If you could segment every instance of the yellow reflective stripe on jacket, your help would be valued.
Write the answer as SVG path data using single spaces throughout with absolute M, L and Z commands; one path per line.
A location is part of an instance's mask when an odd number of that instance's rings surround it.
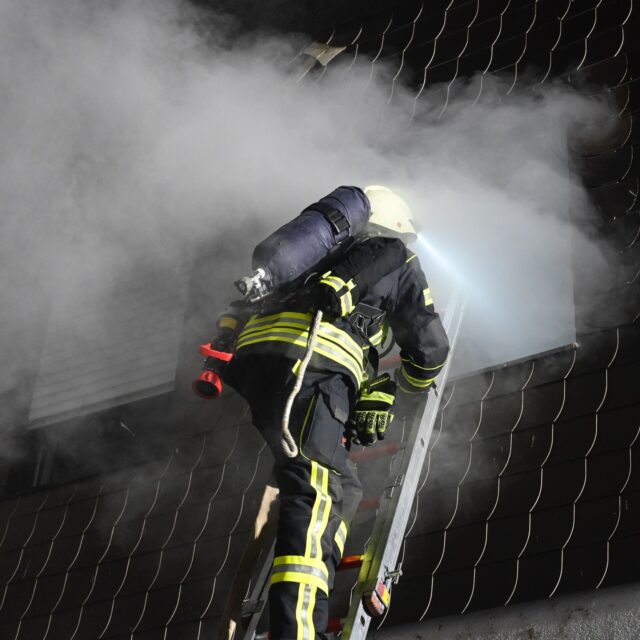
M 349 291 L 351 291 L 357 286 L 354 280 L 344 281 L 344 280 L 330 271 L 327 272 L 321 277 L 320 282 L 326 284 L 332 288 L 336 291 L 338 291 L 343 288 L 345 288 Z
M 347 528 L 345 523 L 342 520 L 336 532 L 334 537 L 334 541 L 339 551 L 340 557 L 342 557 L 347 537 Z
M 267 334 L 271 332 L 276 334 L 280 332 L 301 340 L 306 343 L 309 333 L 307 329 L 295 328 L 281 324 L 274 324 L 274 325 L 257 329 L 253 329 L 250 331 L 243 331 L 238 338 L 238 345 L 242 342 L 258 336 Z M 326 331 L 326 328 L 321 326 L 317 335 L 339 347 L 351 357 L 357 360 L 362 359 L 362 348 L 358 347 L 358 351 L 354 351 L 349 343 L 343 340 L 341 336 L 336 337 L 333 333 Z
M 347 315 L 354 310 L 354 306 L 352 294 L 352 290 L 356 287 L 355 281 L 351 280 L 345 283 L 346 291 L 341 297 L 341 305 L 343 309 L 342 316 Z
M 408 374 L 404 366 L 401 369 L 402 375 L 407 382 L 414 387 L 421 388 L 426 388 L 430 386 L 435 378 L 426 379 L 422 379 L 414 377 Z
M 255 344 L 266 342 L 280 342 L 293 345 L 306 349 L 308 341 L 308 334 L 302 334 L 294 330 L 283 328 L 278 330 L 266 329 L 242 337 L 237 341 L 236 350 L 238 351 L 245 347 Z M 344 367 L 350 371 L 360 385 L 364 371 L 362 362 L 354 358 L 342 348 L 334 342 L 326 339 L 322 335 L 318 335 L 314 352 L 331 360 Z
M 346 282 L 337 276 L 330 273 L 332 272 L 328 272 L 324 274 L 320 280 L 320 282 L 328 285 L 337 292 L 342 288 L 347 286 Z
M 273 325 L 275 323 L 285 323 L 293 327 L 308 328 L 312 320 L 312 316 L 310 313 L 290 312 L 281 312 L 281 313 L 266 315 L 263 316 L 257 315 L 252 316 L 243 328 L 243 332 L 255 328 L 259 328 Z
M 253 316 L 246 324 L 240 336 L 242 336 L 254 329 L 265 327 L 286 326 L 294 328 L 299 328 L 304 331 L 308 331 L 313 319 L 313 315 L 309 313 L 289 312 L 281 312 L 283 313 L 274 314 L 267 316 Z M 340 343 L 342 347 L 351 352 L 354 357 L 360 357 L 362 351 L 361 347 L 349 334 L 327 322 L 322 322 L 320 329 L 327 338 L 332 339 Z
M 423 291 L 424 298 L 425 302 L 425 306 L 433 305 L 433 299 L 431 293 L 430 288 L 425 288 Z
M 341 278 L 333 274 L 329 271 L 323 275 L 319 282 L 332 288 L 336 293 L 340 294 L 341 291 L 345 291 L 339 297 L 341 308 L 341 315 L 343 316 L 347 315 L 353 311 L 354 307 L 352 294 L 352 290 L 357 286 L 354 280 L 345 281 Z
M 261 317 L 256 316 L 249 321 L 238 337 L 236 347 L 238 351 L 245 347 L 262 342 L 276 341 L 291 344 L 306 350 L 308 340 L 311 315 L 287 312 Z M 364 353 L 361 347 L 344 331 L 335 327 L 329 323 L 322 322 L 319 328 L 315 352 L 320 355 L 328 358 L 350 371 L 360 385 L 364 375 Z
M 330 287 L 337 293 L 338 293 L 343 289 L 346 284 L 343 280 L 335 276 L 330 275 L 330 271 L 321 278 L 320 283 L 324 284 Z M 347 307 L 345 297 L 343 294 L 339 299 L 341 307 L 341 315 L 344 316 L 348 314 Z

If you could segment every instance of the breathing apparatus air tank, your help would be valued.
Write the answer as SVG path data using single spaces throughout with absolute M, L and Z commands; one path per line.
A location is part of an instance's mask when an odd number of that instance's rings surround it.
M 257 301 L 294 282 L 320 265 L 329 256 L 342 248 L 350 245 L 354 237 L 363 231 L 369 220 L 371 210 L 368 198 L 360 188 L 352 186 L 341 186 L 317 202 L 304 209 L 298 216 L 281 227 L 255 247 L 252 258 L 253 273 L 249 276 L 236 281 L 236 287 L 251 302 Z

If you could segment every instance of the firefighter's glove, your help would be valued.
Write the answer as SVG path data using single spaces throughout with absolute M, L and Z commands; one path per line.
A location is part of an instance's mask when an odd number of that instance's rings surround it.
M 356 404 L 352 420 L 353 442 L 365 446 L 370 446 L 378 440 L 384 439 L 387 427 L 393 420 L 396 388 L 396 383 L 391 380 L 388 373 L 375 379 L 363 388 Z
M 336 317 L 342 317 L 351 313 L 357 303 L 357 285 L 353 279 L 347 281 L 330 271 L 322 276 L 312 289 L 312 298 L 315 309 L 328 313 Z

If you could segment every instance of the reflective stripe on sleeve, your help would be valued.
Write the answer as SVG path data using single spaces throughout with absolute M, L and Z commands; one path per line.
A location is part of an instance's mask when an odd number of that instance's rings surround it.
M 342 520 L 336 532 L 334 537 L 334 541 L 339 551 L 341 558 L 343 554 L 347 536 L 347 528 L 345 523 Z
M 313 623 L 311 602 L 315 603 L 315 587 L 301 583 L 299 586 L 296 607 L 296 615 L 297 629 L 296 640 L 315 640 L 315 628 Z
M 339 294 L 339 298 L 341 306 L 341 315 L 344 316 L 349 314 L 354 308 L 352 293 L 353 289 L 357 286 L 353 279 L 346 281 L 330 272 L 326 272 L 320 280 L 320 283 L 324 284 L 332 288 L 335 292 Z

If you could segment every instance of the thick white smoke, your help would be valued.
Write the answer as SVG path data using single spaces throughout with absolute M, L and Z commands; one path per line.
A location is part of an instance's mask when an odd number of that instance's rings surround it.
M 368 60 L 342 67 L 339 58 L 321 80 L 298 82 L 289 62 L 306 42 L 301 37 L 286 41 L 263 37 L 231 42 L 224 18 L 211 19 L 176 1 L 0 0 L 0 190 L 3 212 L 0 220 L 2 391 L 14 386 L 27 356 L 16 337 L 50 302 L 63 297 L 70 320 L 84 309 L 86 289 L 103 291 L 106 298 L 118 283 L 143 270 L 170 265 L 188 245 L 204 237 L 239 246 L 236 260 L 221 267 L 231 280 L 249 268 L 250 247 L 243 230 L 256 240 L 255 220 L 269 231 L 339 184 L 382 183 L 396 188 L 411 204 L 429 242 L 468 288 L 474 342 L 495 361 L 546 346 L 572 336 L 569 208 L 581 209 L 584 197 L 570 170 L 567 135 L 606 115 L 606 106 L 563 86 L 547 86 L 542 92 L 499 99 L 505 88 L 485 77 L 479 101 L 479 79 L 472 80 L 451 99 L 443 115 L 440 102 L 430 112 L 430 87 L 422 95 L 415 111 L 414 94 L 396 84 L 390 106 L 391 72 L 370 77 Z M 431 257 L 435 294 L 450 286 Z M 79 328 L 89 336 L 101 329 L 93 324 Z M 521 287 L 523 299 L 511 295 Z

